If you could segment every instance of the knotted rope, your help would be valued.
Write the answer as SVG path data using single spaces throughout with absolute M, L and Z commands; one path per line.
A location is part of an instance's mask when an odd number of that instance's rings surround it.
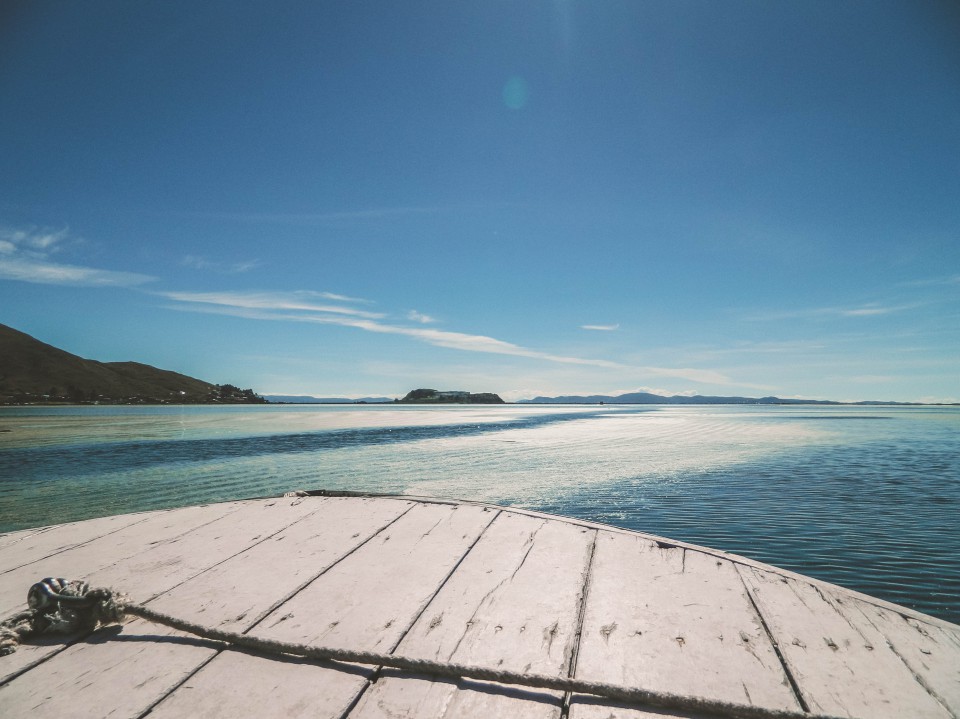
M 46 633 L 72 634 L 81 631 L 91 631 L 99 626 L 121 622 L 125 617 L 134 616 L 204 638 L 264 653 L 288 655 L 317 660 L 330 660 L 382 666 L 420 674 L 495 682 L 533 688 L 591 695 L 618 701 L 667 709 L 745 719 L 839 719 L 827 715 L 759 707 L 697 697 L 692 697 L 594 681 L 532 673 L 523 673 L 374 652 L 283 642 L 204 626 L 162 613 L 140 604 L 130 603 L 125 595 L 106 588 L 91 589 L 82 581 L 47 578 L 31 587 L 28 593 L 28 609 L 0 623 L 0 657 L 12 653 L 22 641 Z

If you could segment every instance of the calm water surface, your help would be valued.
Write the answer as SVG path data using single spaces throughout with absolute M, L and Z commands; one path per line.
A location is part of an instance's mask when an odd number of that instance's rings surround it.
M 830 581 L 960 623 L 960 409 L 884 407 L 636 407 L 560 406 L 397 407 L 390 406 L 116 407 L 0 408 L 0 532 L 124 512 L 319 488 L 419 494 L 481 500 L 570 515 L 723 549 Z

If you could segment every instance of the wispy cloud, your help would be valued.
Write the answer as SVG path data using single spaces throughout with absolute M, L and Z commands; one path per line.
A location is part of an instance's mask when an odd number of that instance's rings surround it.
M 235 274 L 247 272 L 261 265 L 260 260 L 249 260 L 237 262 L 226 262 L 209 260 L 205 257 L 196 255 L 185 255 L 181 261 L 181 265 L 199 270 L 211 271 L 224 274 Z
M 0 238 L 6 246 L 28 252 L 32 251 L 45 254 L 53 251 L 56 246 L 66 240 L 69 234 L 68 227 L 57 230 L 46 228 L 15 229 L 4 227 L 0 229 Z
M 14 229 L 3 226 L 0 230 L 0 252 L 7 255 L 16 253 L 36 259 L 45 257 L 59 249 L 58 245 L 62 244 L 67 238 L 69 233 L 68 228 L 56 230 L 45 228 Z
M 406 314 L 407 319 L 416 322 L 423 324 L 431 324 L 437 322 L 435 318 L 429 315 L 421 313 L 415 310 L 411 310 Z
M 846 318 L 875 317 L 911 310 L 922 306 L 922 303 L 914 303 L 895 305 L 882 305 L 878 303 L 869 303 L 864 305 L 848 307 L 827 307 L 780 311 L 764 312 L 748 315 L 744 318 L 751 321 L 774 321 L 790 319 Z
M 135 286 L 154 281 L 153 277 L 135 273 L 121 272 L 71 265 L 24 259 L 0 257 L 0 278 L 43 284 L 90 286 Z
M 903 286 L 920 287 L 960 285 L 960 274 L 923 279 L 901 283 Z
M 63 263 L 53 262 L 48 258 L 58 252 L 69 237 L 68 229 L 52 230 L 32 228 L 28 230 L 0 228 L 0 278 L 35 283 L 80 286 L 137 286 L 155 280 L 152 276 L 136 273 L 115 271 Z
M 619 329 L 620 326 L 618 322 L 617 324 L 593 324 L 581 325 L 580 328 L 585 330 L 598 331 L 615 331 Z
M 392 206 L 394 207 L 371 208 L 344 211 L 301 213 L 218 212 L 189 213 L 190 216 L 241 222 L 279 223 L 323 223 L 350 220 L 365 220 L 390 218 L 399 216 L 433 214 L 448 211 L 455 208 L 439 206 Z
M 370 312 L 354 308 L 328 304 L 319 304 L 313 300 L 317 298 L 331 299 L 339 296 L 328 293 L 320 293 L 308 291 L 298 291 L 289 293 L 269 292 L 161 292 L 157 294 L 179 302 L 203 305 L 211 305 L 230 308 L 270 311 L 296 311 L 374 319 L 383 318 L 383 314 Z M 270 315 L 277 317 L 295 318 L 300 316 Z M 304 314 L 304 318 L 312 316 Z
M 435 346 L 469 352 L 531 358 L 559 364 L 595 367 L 689 380 L 700 383 L 733 384 L 730 378 L 715 370 L 692 368 L 636 367 L 608 360 L 570 356 L 541 351 L 488 336 L 422 327 L 404 326 L 382 321 L 385 315 L 365 312 L 351 308 L 316 304 L 302 300 L 303 293 L 181 292 L 164 292 L 159 294 L 178 303 L 172 309 L 230 315 L 251 319 L 271 321 L 289 321 L 350 327 L 373 333 L 404 336 Z
M 339 294 L 327 292 L 319 292 L 314 294 L 319 297 L 330 300 L 354 303 L 369 304 L 373 304 L 375 303 L 371 300 L 360 298 L 356 298 Z

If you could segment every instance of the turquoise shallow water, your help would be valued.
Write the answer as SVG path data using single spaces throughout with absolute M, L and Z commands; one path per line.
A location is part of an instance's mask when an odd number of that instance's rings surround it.
M 960 412 L 959 408 L 849 407 L 687 407 L 507 406 L 503 407 L 277 406 L 269 407 L 110 407 L 0 408 L 0 531 L 117 513 L 318 488 L 409 493 L 491 501 L 579 517 L 724 549 L 856 589 L 960 623 Z

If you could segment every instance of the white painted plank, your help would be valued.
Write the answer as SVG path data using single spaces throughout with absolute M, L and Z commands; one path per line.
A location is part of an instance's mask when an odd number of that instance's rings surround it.
M 168 581 L 179 584 L 165 603 L 155 603 L 163 611 L 183 610 L 176 614 L 216 625 L 246 629 L 305 577 L 295 577 L 296 572 L 314 575 L 364 541 L 409 507 L 411 502 L 368 500 L 350 502 L 317 498 L 304 501 L 255 502 L 222 520 L 234 520 L 232 526 L 221 526 L 214 536 L 225 535 L 242 541 L 242 524 L 250 525 L 246 534 L 267 532 L 267 524 L 281 522 L 289 527 L 248 550 L 267 575 L 251 585 L 259 591 L 259 605 L 251 605 L 245 622 L 236 618 L 237 605 L 230 596 L 252 599 L 249 589 L 225 583 L 231 576 L 238 585 L 250 585 L 250 574 L 219 571 L 237 567 L 241 554 L 180 585 L 175 576 L 166 573 Z M 137 636 L 154 633 L 167 636 L 167 630 L 137 621 L 125 626 L 122 635 L 112 642 L 113 659 L 99 661 L 96 675 L 90 675 L 86 662 L 87 652 L 78 649 L 113 635 L 116 629 L 101 630 L 88 640 L 76 644 L 9 683 L 17 690 L 7 694 L 14 708 L 23 709 L 23 700 L 42 682 L 59 682 L 65 691 L 75 694 L 69 710 L 78 716 L 95 716 L 99 713 L 95 701 L 110 706 L 112 686 L 125 695 L 114 703 L 124 707 L 134 707 L 133 717 L 158 702 L 174 685 L 154 679 L 150 655 L 140 643 L 125 639 L 131 630 Z M 191 654 L 194 664 L 187 658 L 177 660 L 178 682 L 214 654 L 213 650 Z M 64 704 L 53 697 L 35 702 L 37 709 L 61 711 Z M 273 666 L 271 659 L 257 659 L 268 677 Z M 181 572 L 192 571 L 189 561 L 172 562 Z M 220 687 L 227 698 L 235 691 L 234 681 Z M 190 551 L 197 546 L 174 541 L 170 544 Z M 323 669 L 342 683 L 344 672 Z M 131 686 L 124 676 L 132 672 L 140 681 Z M 291 566 L 303 560 L 310 565 L 306 570 Z M 216 522 L 196 530 L 211 532 Z M 309 563 L 311 553 L 320 559 L 316 565 Z M 352 676 L 359 683 L 354 693 L 361 689 L 364 679 Z M 183 716 L 203 715 L 190 709 Z M 208 605 L 192 603 L 207 597 Z M 202 694 L 188 692 L 182 696 L 196 697 Z M 315 666 L 305 671 L 312 673 L 322 669 Z M 215 666 L 210 675 L 218 683 Z M 271 579 L 286 582 L 287 586 L 279 585 Z M 267 569 L 273 562 L 283 566 Z M 167 661 L 161 653 L 156 660 Z
M 162 512 L 154 512 L 112 516 L 54 526 L 31 532 L 29 531 L 18 537 L 4 536 L 0 542 L 0 574 L 110 534 L 131 525 L 136 524 Z
M 833 596 L 833 601 L 864 635 L 877 643 L 885 640 L 916 676 L 922 684 L 956 715 L 960 717 L 960 645 L 941 627 L 919 621 L 856 599 Z
M 91 586 L 107 586 L 123 591 L 134 601 L 142 602 L 224 561 L 313 513 L 325 501 L 320 499 L 309 502 L 287 500 L 242 502 L 238 509 L 185 533 L 160 541 L 153 541 L 148 549 L 118 562 L 88 573 L 84 577 Z
M 518 671 L 567 676 L 575 641 L 580 602 L 595 531 L 560 522 L 504 512 L 499 515 L 396 649 L 401 655 Z M 377 717 L 414 716 L 419 718 L 508 716 L 526 719 L 546 719 L 559 716 L 563 694 L 476 682 L 437 682 L 388 671 L 364 696 L 349 719 L 373 719 Z
M 902 717 L 947 719 L 951 714 L 929 694 L 886 643 L 864 633 L 846 618 L 820 587 L 770 572 L 742 566 L 739 570 L 759 607 L 810 710 L 843 716 L 896 719 Z
M 476 507 L 419 504 L 389 528 L 325 574 L 265 619 L 257 629 L 257 633 L 280 640 L 385 651 L 391 650 L 434 594 L 445 578 L 497 513 Z
M 139 553 L 158 543 L 170 540 L 235 511 L 241 506 L 237 502 L 198 507 L 190 507 L 158 514 L 76 547 L 53 554 L 3 574 L 3 582 L 0 586 L 0 617 L 5 617 L 25 608 L 26 594 L 30 586 L 45 577 L 64 577 L 70 579 L 83 579 L 102 569 Z
M 527 719 L 531 717 L 557 719 L 561 714 L 561 697 L 555 692 L 519 688 L 483 682 L 432 679 L 387 669 L 376 683 L 366 692 L 357 707 L 347 715 L 347 719 L 362 717 L 366 719 L 427 719 L 432 717 L 448 719 L 492 718 Z
M 639 709 L 633 706 L 580 695 L 572 697 L 568 716 L 573 719 L 717 719 L 716 715 L 709 715 L 651 709 L 647 710 Z
M 251 633 L 287 641 L 383 651 L 391 650 L 449 573 L 497 513 L 482 508 L 419 504 L 254 626 Z M 290 674 L 274 672 L 273 659 L 244 654 L 244 681 L 223 684 L 220 678 L 226 674 L 221 662 L 232 664 L 241 660 L 222 653 L 187 682 L 193 689 L 180 688 L 155 708 L 150 719 L 199 716 L 201 709 L 222 700 L 227 705 L 248 706 L 247 713 L 261 717 L 289 717 L 285 707 L 293 705 L 319 708 L 316 716 L 337 719 L 364 689 L 372 667 L 349 667 L 337 670 L 315 665 Z M 322 701 L 316 697 L 316 686 L 323 686 Z M 273 696 L 283 695 L 283 702 L 275 702 Z
M 198 513 L 195 508 L 184 508 L 155 516 L 151 521 L 131 525 L 123 530 L 78 548 L 54 555 L 5 575 L 11 583 L 9 590 L 19 586 L 21 593 L 17 611 L 26 607 L 26 593 L 30 585 L 46 576 L 62 576 L 87 580 L 93 586 L 109 586 L 125 592 L 135 601 L 144 601 L 185 581 L 199 572 L 246 548 L 266 533 L 275 531 L 299 519 L 310 511 L 309 505 L 290 507 L 290 500 L 269 500 L 212 506 L 207 510 Z M 0 658 L 0 683 L 62 650 L 63 646 L 79 635 L 41 638 L 21 646 L 14 654 Z M 139 546 L 143 551 L 128 557 Z M 5 583 L 0 595 L 9 588 Z
M 271 603 L 287 597 L 393 521 L 414 505 L 409 501 L 385 499 L 312 498 L 302 506 L 311 508 L 312 513 L 273 536 L 167 592 L 150 603 L 151 608 L 190 620 L 216 624 L 217 628 L 238 631 L 256 625 L 272 608 Z
M 781 664 L 732 562 L 680 547 L 663 548 L 644 538 L 600 531 L 597 539 L 576 673 L 578 678 L 632 686 L 654 691 L 778 709 L 800 709 Z M 582 716 L 586 706 L 574 706 L 570 717 Z
M 144 711 L 143 696 L 161 696 L 182 680 L 199 664 L 213 655 L 215 649 L 196 640 L 180 638 L 171 630 L 135 620 L 123 627 L 110 627 L 99 630 L 85 640 L 66 648 L 56 656 L 0 687 L 0 714 L 7 717 L 49 716 L 61 719 L 99 717 L 135 717 Z
M 371 670 L 342 665 L 335 669 L 324 663 L 301 660 L 290 657 L 263 657 L 236 651 L 224 651 L 159 704 L 149 715 L 150 719 L 197 719 L 237 719 L 241 717 L 288 719 L 307 717 L 311 719 L 340 719 L 348 709 L 355 695 L 362 692 Z M 292 684 L 296 691 L 287 690 Z
M 20 530 L 16 530 L 0 533 L 0 549 L 7 546 L 18 543 L 29 537 L 36 535 L 48 530 L 50 527 L 37 527 Z

